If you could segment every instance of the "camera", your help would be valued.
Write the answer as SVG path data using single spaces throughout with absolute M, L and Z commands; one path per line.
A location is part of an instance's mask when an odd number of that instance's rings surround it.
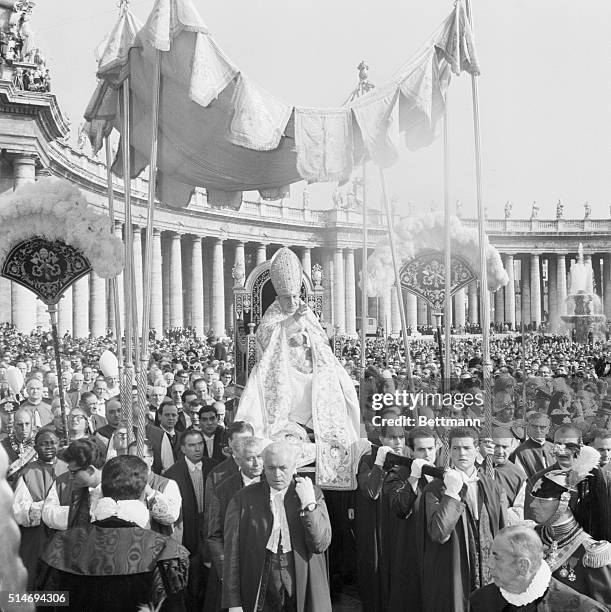
M 405 467 L 411 470 L 411 467 L 414 460 L 413 458 L 406 457 L 389 452 L 386 456 L 383 466 L 383 471 L 389 471 L 395 467 Z M 428 464 L 422 466 L 422 474 L 432 476 L 430 477 L 443 479 L 445 471 L 445 468 L 443 468 Z

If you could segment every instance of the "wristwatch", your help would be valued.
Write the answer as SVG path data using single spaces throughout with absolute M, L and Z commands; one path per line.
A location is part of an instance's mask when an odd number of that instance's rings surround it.
M 309 504 L 300 512 L 301 516 L 306 516 L 304 515 L 308 512 L 312 512 L 316 508 L 318 504 L 314 502 L 313 502 Z

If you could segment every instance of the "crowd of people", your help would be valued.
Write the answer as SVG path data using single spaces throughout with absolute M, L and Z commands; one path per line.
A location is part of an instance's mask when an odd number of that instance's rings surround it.
M 175 329 L 159 340 L 152 339 L 144 449 L 139 447 L 120 399 L 118 373 L 100 367 L 100 355 L 116 348 L 111 335 L 96 339 L 61 338 L 61 372 L 57 372 L 50 334 L 40 329 L 26 335 L 5 324 L 0 329 L 0 443 L 9 458 L 8 479 L 14 491 L 13 511 L 21 532 L 20 556 L 28 572 L 28 590 L 69 591 L 71 610 L 132 610 L 136 601 L 166 610 L 275 610 L 325 611 L 344 589 L 357 590 L 364 611 L 438 610 L 605 610 L 611 601 L 611 412 L 606 377 L 611 369 L 606 344 L 579 345 L 567 337 L 539 334 L 493 336 L 490 344 L 493 376 L 491 428 L 486 427 L 483 406 L 460 404 L 459 395 L 483 393 L 481 339 L 464 336 L 452 337 L 452 372 L 442 374 L 437 343 L 423 337 L 410 342 L 411 389 L 400 338 L 371 338 L 366 345 L 366 369 L 361 380 L 360 340 L 345 339 L 338 361 L 360 392 L 362 434 L 372 444 L 356 459 L 357 489 L 353 491 L 320 490 L 310 478 L 298 476 L 295 448 L 286 442 L 262 439 L 249 421 L 235 419 L 240 399 L 233 378 L 232 343 L 226 338 L 198 339 L 192 330 Z M 405 391 L 431 393 L 447 391 L 455 401 L 421 401 L 414 408 L 396 401 L 380 409 L 374 396 Z M 479 427 L 441 425 L 442 416 L 482 423 Z M 60 406 L 58 375 L 68 410 L 67 431 Z M 24 386 L 15 390 L 10 368 L 20 370 Z M 399 419 L 424 416 L 426 425 Z M 132 420 L 136 423 L 139 409 L 134 395 Z

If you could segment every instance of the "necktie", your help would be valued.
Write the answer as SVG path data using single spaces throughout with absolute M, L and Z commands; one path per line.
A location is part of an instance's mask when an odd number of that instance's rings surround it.
M 202 472 L 201 468 L 201 464 L 192 471 L 192 476 L 194 487 L 198 508 L 198 512 L 203 512 L 204 506 L 204 485 Z

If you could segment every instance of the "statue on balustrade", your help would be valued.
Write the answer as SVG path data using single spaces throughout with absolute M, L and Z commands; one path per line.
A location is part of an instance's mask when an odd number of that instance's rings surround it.
M 562 219 L 563 215 L 564 206 L 560 199 L 559 201 L 558 199 L 557 206 L 556 215 L 556 219 L 558 220 Z
M 589 202 L 585 202 L 584 207 L 584 219 L 589 219 L 591 216 L 591 205 Z
M 505 204 L 505 219 L 509 219 L 511 216 L 513 206 L 511 202 L 509 201 L 508 200 Z
M 537 219 L 540 208 L 536 201 L 533 201 L 532 206 L 531 215 L 531 219 Z
M 360 438 L 360 410 L 354 384 L 331 350 L 327 336 L 314 312 L 300 298 L 303 270 L 298 258 L 289 248 L 282 248 L 273 257 L 270 269 L 270 277 L 277 296 L 262 318 L 256 332 L 258 360 L 247 381 L 235 418 L 250 422 L 254 427 L 255 435 L 274 439 L 284 432 L 306 431 L 314 436 L 317 443 L 325 441 L 347 449 Z

